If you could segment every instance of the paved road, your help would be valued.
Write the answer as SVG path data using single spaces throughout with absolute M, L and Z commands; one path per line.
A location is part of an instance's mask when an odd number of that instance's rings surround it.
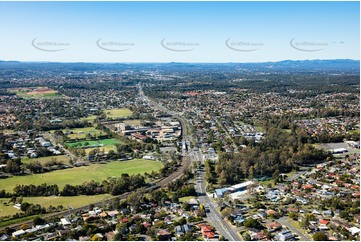
M 196 189 L 199 195 L 199 200 L 205 207 L 209 209 L 207 216 L 210 221 L 214 225 L 218 232 L 222 235 L 227 239 L 233 241 L 241 241 L 242 239 L 236 229 L 235 229 L 221 217 L 220 213 L 216 210 L 216 206 L 206 194 L 205 181 L 205 169 L 200 169 L 197 173 L 196 178 L 197 182 Z M 204 166 L 204 162 L 200 151 L 196 152 L 193 153 L 198 153 L 197 158 L 198 156 L 200 161 Z
M 300 240 L 305 241 L 313 241 L 308 237 L 309 236 L 305 234 L 300 231 L 291 224 L 287 222 L 285 218 L 283 217 L 276 220 L 278 221 L 278 222 L 288 227 L 290 231 L 296 234 L 300 237 Z

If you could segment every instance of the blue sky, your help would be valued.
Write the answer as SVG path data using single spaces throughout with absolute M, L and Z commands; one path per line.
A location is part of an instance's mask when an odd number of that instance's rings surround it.
M 41 61 L 86 62 L 246 62 L 315 59 L 333 59 L 342 58 L 359 59 L 360 47 L 359 2 L 0 2 L 0 60 Z

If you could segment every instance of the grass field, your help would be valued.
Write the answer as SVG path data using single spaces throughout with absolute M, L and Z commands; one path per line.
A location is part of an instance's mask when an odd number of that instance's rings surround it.
M 93 136 L 97 136 L 105 134 L 105 132 L 98 130 L 93 127 L 87 127 L 85 128 L 78 128 L 62 130 L 65 133 L 70 133 L 66 135 L 72 139 L 82 139 L 86 138 L 87 134 L 89 134 Z
M 107 118 L 121 118 L 131 116 L 133 112 L 130 110 L 126 108 L 122 108 L 120 109 L 115 109 L 105 110 L 104 113 L 106 114 Z
M 69 164 L 69 160 L 70 160 L 68 156 L 64 155 L 60 155 L 58 156 L 51 156 L 35 158 L 25 158 L 21 160 L 22 162 L 23 163 L 28 164 L 37 161 L 41 164 L 45 164 L 45 163 L 54 159 L 59 162 L 63 162 L 65 164 Z
M 95 115 L 91 115 L 89 116 L 84 118 L 80 118 L 81 121 L 89 121 L 90 122 L 96 119 L 98 117 Z
M 7 202 L 11 199 L 7 198 L 1 198 L 0 201 L 0 217 L 11 215 L 18 213 L 19 213 L 22 211 L 13 207 L 13 204 L 11 204 L 7 206 L 2 203 Z
M 86 141 L 72 142 L 65 142 L 65 145 L 68 147 L 77 147 L 79 148 L 87 146 L 84 144 L 87 142 L 90 144 L 88 146 L 100 147 L 111 146 L 120 143 L 118 140 L 114 139 L 103 139 L 99 140 L 92 140 Z
M 40 197 L 24 197 L 22 202 L 27 202 L 33 204 L 39 204 L 44 207 L 47 208 L 51 206 L 56 207 L 62 204 L 66 208 L 69 206 L 73 208 L 78 208 L 90 204 L 103 201 L 104 200 L 113 197 L 108 194 L 100 194 L 102 195 L 87 196 L 83 195 L 74 197 L 62 197 L 58 196 Z M 0 201 L 0 217 L 3 216 L 13 215 L 22 211 L 13 207 L 13 204 L 6 206 L 2 202 L 8 202 L 10 199 L 1 198 Z
M 10 178 L 0 180 L 0 187 L 11 193 L 14 187 L 19 184 L 30 184 L 39 185 L 43 183 L 52 184 L 57 184 L 61 190 L 65 184 L 79 185 L 87 181 L 101 181 L 109 177 L 119 177 L 122 173 L 135 174 L 142 174 L 146 172 L 157 171 L 163 166 L 159 161 L 152 161 L 140 159 L 133 159 L 135 160 L 121 161 L 122 162 L 115 161 L 105 164 L 94 164 L 87 166 L 71 168 L 72 169 L 59 170 L 41 174 L 36 174 L 24 176 L 14 176 Z

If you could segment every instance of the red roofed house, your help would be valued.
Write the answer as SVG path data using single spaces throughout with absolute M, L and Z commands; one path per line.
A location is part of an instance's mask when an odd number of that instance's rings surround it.
M 299 211 L 298 208 L 293 207 L 289 207 L 288 209 L 287 207 L 287 212 L 290 212 L 288 213 L 293 212 L 297 213 Z
M 124 218 L 119 221 L 122 223 L 126 223 L 130 220 L 128 218 Z
M 282 228 L 282 225 L 280 223 L 276 222 L 270 222 L 272 223 L 268 223 L 266 226 L 268 231 L 271 232 L 275 231 Z
M 275 215 L 278 213 L 274 210 L 270 209 L 266 211 L 267 215 Z
M 255 240 L 259 241 L 263 240 L 267 240 L 267 236 L 265 235 L 263 231 L 257 233 L 253 233 L 250 235 L 251 239 L 251 240 Z
M 320 219 L 319 222 L 321 224 L 326 225 L 330 222 L 329 221 L 324 219 Z
M 171 236 L 171 232 L 170 234 L 166 229 L 159 229 L 157 233 L 156 233 L 158 237 L 158 239 L 162 241 L 166 241 L 170 240 Z
M 203 238 L 209 240 L 209 239 L 213 239 L 215 238 L 215 234 L 212 230 L 210 226 L 211 225 L 203 224 L 199 224 L 201 225 L 197 225 L 201 228 L 201 231 Z
M 305 184 L 307 185 L 303 185 L 302 188 L 302 189 L 306 189 L 304 190 L 309 189 L 313 189 L 313 185 L 309 184 Z

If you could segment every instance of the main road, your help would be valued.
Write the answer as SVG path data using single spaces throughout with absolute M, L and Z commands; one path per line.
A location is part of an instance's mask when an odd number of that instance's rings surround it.
M 232 227 L 229 223 L 224 220 L 216 208 L 216 204 L 210 199 L 206 192 L 205 179 L 205 172 L 204 168 L 198 170 L 197 175 L 197 182 L 196 189 L 200 202 L 206 207 L 207 215 L 209 219 L 220 233 L 227 239 L 233 241 L 239 241 L 243 240 L 242 238 L 235 228 Z M 204 162 L 203 157 L 200 151 L 195 151 L 200 159 L 200 164 L 204 167 Z
M 228 223 L 224 220 L 218 211 L 215 207 L 215 205 L 206 194 L 205 181 L 205 173 L 203 168 L 196 173 L 197 181 L 196 189 L 199 195 L 199 199 L 202 204 L 207 208 L 207 216 L 212 223 L 215 227 L 217 231 L 227 239 L 233 241 L 241 241 L 242 239 L 236 230 Z M 145 96 L 140 83 L 137 85 L 138 89 L 138 93 L 141 100 L 146 101 L 150 105 L 158 109 L 159 110 L 170 114 L 179 120 L 182 126 L 182 141 L 185 142 L 187 138 L 186 120 L 175 112 L 169 111 L 168 109 Z M 204 163 L 201 152 L 192 151 L 188 150 L 183 150 L 183 157 L 186 161 L 181 162 L 187 164 L 187 168 L 191 162 L 191 157 L 199 157 L 201 163 L 204 165 Z M 189 153 L 193 153 L 192 155 Z

